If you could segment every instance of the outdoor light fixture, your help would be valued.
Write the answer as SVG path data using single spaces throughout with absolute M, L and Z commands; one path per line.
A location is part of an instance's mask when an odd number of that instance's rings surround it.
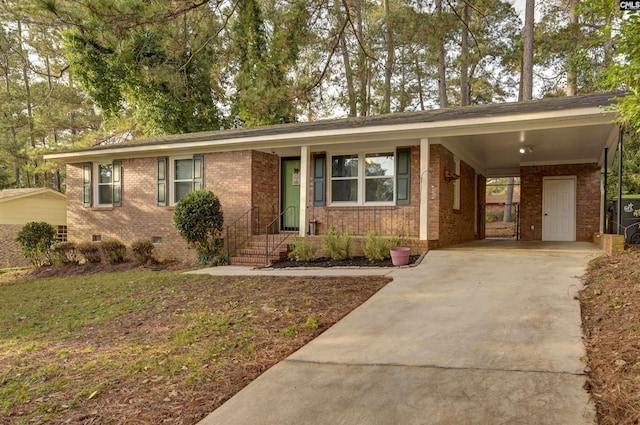
M 530 146 L 524 145 L 519 148 L 519 152 L 522 154 L 528 153 L 532 153 L 533 151 L 532 147 Z
M 460 175 L 452 173 L 451 172 L 448 168 L 445 168 L 444 175 L 445 180 L 449 182 L 456 180 L 460 178 Z

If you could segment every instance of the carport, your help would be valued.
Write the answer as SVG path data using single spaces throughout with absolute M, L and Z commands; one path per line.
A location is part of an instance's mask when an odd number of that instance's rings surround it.
M 595 232 L 603 232 L 605 223 L 604 186 L 602 176 L 612 164 L 619 139 L 619 129 L 615 121 L 615 113 L 607 108 L 611 103 L 612 93 L 492 106 L 492 115 L 481 120 L 465 119 L 473 124 L 455 130 L 443 131 L 439 137 L 429 137 L 429 145 L 440 144 L 474 168 L 477 175 L 485 178 L 500 177 L 521 177 L 521 240 L 526 241 L 591 241 Z M 485 187 L 477 178 L 477 208 L 482 210 Z M 478 214 L 477 228 L 483 227 L 483 218 Z M 439 214 L 430 209 L 430 214 Z

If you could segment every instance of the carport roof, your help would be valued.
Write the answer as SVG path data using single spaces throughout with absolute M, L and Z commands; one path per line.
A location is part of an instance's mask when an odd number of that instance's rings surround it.
M 617 130 L 614 121 L 615 113 L 605 108 L 613 103 L 614 93 L 553 98 L 522 102 L 483 105 L 340 119 L 325 120 L 240 129 L 232 129 L 165 136 L 154 138 L 131 140 L 122 143 L 96 146 L 79 150 L 49 154 L 44 158 L 76 162 L 105 158 L 121 158 L 154 155 L 249 149 L 268 150 L 305 146 L 323 146 L 330 145 L 344 149 L 360 142 L 369 143 L 375 142 L 398 145 L 416 144 L 421 139 L 429 139 L 431 143 L 441 143 L 487 176 L 516 175 L 521 165 L 552 163 L 601 162 L 603 147 L 615 144 Z M 533 151 L 524 155 L 517 153 L 520 145 L 531 147 Z

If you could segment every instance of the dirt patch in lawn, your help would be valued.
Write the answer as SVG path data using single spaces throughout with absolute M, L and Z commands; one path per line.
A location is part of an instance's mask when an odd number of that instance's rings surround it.
M 587 387 L 596 405 L 599 425 L 627 425 L 640 423 L 640 252 L 636 246 L 622 254 L 615 256 L 601 256 L 590 263 L 584 287 L 579 296 L 581 305 L 583 329 L 587 351 Z
M 12 278 L 0 285 L 0 302 L 5 308 L 0 313 L 0 423 L 99 424 L 195 424 L 266 370 L 312 340 L 370 297 L 391 280 L 381 277 L 317 278 L 247 277 L 218 277 L 136 269 L 114 273 L 97 272 L 90 274 L 91 269 L 79 268 L 75 277 L 70 269 L 32 272 L 30 278 Z M 32 277 L 44 273 L 66 273 L 57 278 Z

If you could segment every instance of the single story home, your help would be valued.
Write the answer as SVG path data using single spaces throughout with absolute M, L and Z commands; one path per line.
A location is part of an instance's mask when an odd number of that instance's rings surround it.
M 67 163 L 68 234 L 71 241 L 99 240 L 113 237 L 128 243 L 138 238 L 153 238 L 162 253 L 179 257 L 188 254 L 172 223 L 173 205 L 188 192 L 201 187 L 213 191 L 219 198 L 232 235 L 238 226 L 255 235 L 288 231 L 304 237 L 310 233 L 323 234 L 331 225 L 338 231 L 349 229 L 353 235 L 364 235 L 369 231 L 402 236 L 415 249 L 435 248 L 484 237 L 485 179 L 492 177 L 521 177 L 521 240 L 589 241 L 604 225 L 601 175 L 607 155 L 611 165 L 619 134 L 615 113 L 605 108 L 613 102 L 611 93 L 591 95 L 319 121 L 166 136 L 50 154 L 44 158 Z
M 29 262 L 23 256 L 20 245 L 15 240 L 19 232 L 25 224 L 35 221 L 47 222 L 56 228 L 59 241 L 67 241 L 67 199 L 64 194 L 48 188 L 24 188 L 22 189 L 10 189 L 0 190 L 0 244 L 2 248 L 0 252 L 0 268 L 29 266 Z

